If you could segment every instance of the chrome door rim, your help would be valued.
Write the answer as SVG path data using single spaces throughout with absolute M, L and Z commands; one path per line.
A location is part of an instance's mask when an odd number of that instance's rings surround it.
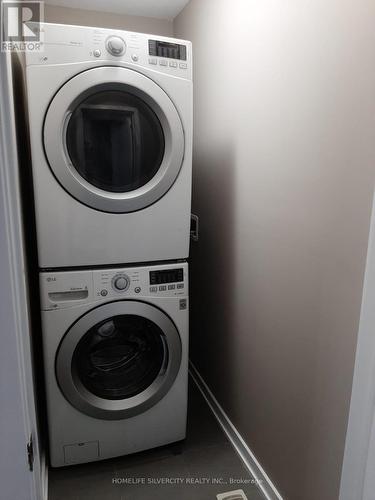
M 182 354 L 182 346 L 178 331 L 172 320 L 161 310 L 145 302 L 125 300 L 105 304 L 92 309 L 78 320 L 67 332 L 63 338 L 57 351 L 55 364 L 57 381 L 64 396 L 76 409 L 92 417 L 110 420 L 114 420 L 126 418 L 142 413 L 153 406 L 164 397 L 174 382 L 180 369 Z M 150 386 L 136 396 L 120 400 L 110 400 L 98 397 L 86 389 L 78 378 L 72 363 L 74 352 L 79 342 L 93 326 L 102 321 L 114 316 L 127 314 L 140 316 L 148 319 L 157 325 L 164 334 L 164 340 L 168 350 L 168 359 L 166 367 L 162 367 L 159 374 Z
M 62 86 L 51 101 L 46 113 L 43 130 L 44 146 L 47 159 L 52 172 L 66 191 L 79 201 L 97 210 L 113 213 L 123 213 L 136 211 L 144 208 L 152 204 L 162 197 L 170 188 L 176 180 L 182 165 L 184 153 L 184 134 L 182 124 L 178 113 L 172 101 L 162 88 L 149 78 L 133 70 L 121 67 L 106 66 L 87 70 L 75 76 Z M 157 115 L 163 130 L 165 142 L 165 148 L 163 160 L 157 172 L 151 180 L 134 191 L 119 193 L 106 191 L 94 186 L 81 176 L 73 165 L 69 157 L 66 146 L 66 129 L 72 112 L 77 102 L 96 92 L 101 89 L 122 89 L 135 95 L 145 101 Z

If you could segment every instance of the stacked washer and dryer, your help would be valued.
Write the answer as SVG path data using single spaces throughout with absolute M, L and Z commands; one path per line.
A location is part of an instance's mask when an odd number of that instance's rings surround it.
M 44 52 L 26 54 L 26 70 L 40 282 L 43 344 L 51 466 L 61 466 L 98 460 L 135 452 L 182 440 L 186 430 L 188 361 L 188 264 L 190 229 L 192 139 L 192 45 L 186 41 L 129 32 L 63 25 L 43 24 L 38 27 L 44 31 Z

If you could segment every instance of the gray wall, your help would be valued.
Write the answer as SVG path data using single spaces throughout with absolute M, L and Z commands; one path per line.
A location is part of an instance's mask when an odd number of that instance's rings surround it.
M 105 12 L 93 11 L 54 6 L 46 4 L 44 11 L 45 22 L 77 25 L 119 29 L 139 32 L 144 33 L 149 33 L 167 36 L 173 36 L 173 22 L 168 20 L 137 16 L 129 16 Z
M 285 0 L 192 0 L 175 20 L 175 36 L 192 40 L 194 53 L 195 110 L 193 211 L 200 215 L 201 237 L 192 252 L 192 358 L 223 406 L 285 498 L 289 500 L 337 500 L 349 405 L 375 172 L 375 3 L 371 0 Z

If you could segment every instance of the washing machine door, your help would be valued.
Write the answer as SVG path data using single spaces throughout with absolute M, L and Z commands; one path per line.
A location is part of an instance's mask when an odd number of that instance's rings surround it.
M 162 88 L 149 78 L 128 68 L 107 66 L 87 70 L 75 76 L 59 89 L 53 98 L 46 113 L 43 134 L 45 152 L 50 167 L 56 178 L 68 193 L 82 203 L 100 211 L 122 213 L 140 210 L 157 201 L 170 189 L 178 175 L 182 164 L 184 152 L 184 135 L 181 121 L 174 104 Z
M 56 357 L 56 374 L 59 386 L 66 399 L 79 411 L 96 418 L 113 420 L 122 419 L 142 413 L 160 401 L 173 384 L 180 368 L 182 352 L 180 336 L 172 320 L 161 310 L 147 303 L 129 300 L 112 302 L 93 309 L 79 319 L 66 333 L 59 347 Z

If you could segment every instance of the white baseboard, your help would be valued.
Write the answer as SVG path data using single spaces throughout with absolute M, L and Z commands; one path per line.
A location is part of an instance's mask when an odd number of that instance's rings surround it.
M 267 500 L 284 500 L 280 494 L 242 437 L 222 408 L 192 362 L 190 360 L 189 367 L 190 375 L 205 399 L 217 420 L 248 471 L 256 480 L 259 488 Z

